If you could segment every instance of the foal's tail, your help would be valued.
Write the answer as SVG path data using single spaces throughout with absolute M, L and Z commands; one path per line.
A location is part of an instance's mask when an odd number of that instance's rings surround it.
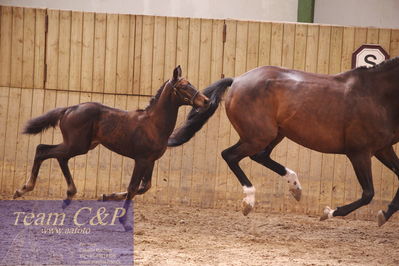
M 50 111 L 42 115 L 32 119 L 28 121 L 23 130 L 24 135 L 25 134 L 37 134 L 51 127 L 56 127 L 59 121 L 65 112 L 68 108 L 66 107 L 62 107 L 64 108 L 57 108 Z
M 209 106 L 206 110 L 202 111 L 197 111 L 193 108 L 189 113 L 185 122 L 183 126 L 177 129 L 175 129 L 168 141 L 168 146 L 174 147 L 175 146 L 179 146 L 187 142 L 194 136 L 196 132 L 200 130 L 210 117 L 214 114 L 220 103 L 224 94 L 229 86 L 233 83 L 234 79 L 232 78 L 224 78 L 212 84 L 203 91 L 203 94 L 207 96 L 210 99 Z

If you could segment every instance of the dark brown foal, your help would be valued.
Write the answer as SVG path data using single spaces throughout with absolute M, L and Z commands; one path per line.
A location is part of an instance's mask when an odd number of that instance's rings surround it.
M 63 136 L 63 142 L 57 145 L 47 145 L 41 144 L 37 146 L 32 172 L 30 177 L 24 186 L 15 192 L 14 198 L 20 197 L 34 188 L 41 164 L 45 160 L 51 158 L 57 159 L 64 175 L 68 186 L 67 197 L 64 201 L 64 208 L 68 205 L 77 191 L 68 166 L 68 160 L 72 157 L 86 153 L 100 144 L 117 153 L 135 160 L 135 167 L 127 191 L 102 196 L 103 200 L 126 200 L 124 205 L 127 210 L 131 200 L 135 195 L 145 193 L 151 186 L 151 179 L 155 161 L 163 155 L 167 147 L 167 141 L 175 126 L 179 107 L 183 105 L 191 105 L 196 108 L 208 106 L 208 99 L 185 79 L 181 77 L 181 67 L 174 68 L 172 79 L 164 83 L 145 110 L 125 111 L 105 106 L 99 103 L 92 102 L 79 104 L 74 106 L 54 109 L 43 115 L 29 121 L 25 127 L 24 134 L 37 134 L 50 127 L 55 127 L 58 123 Z

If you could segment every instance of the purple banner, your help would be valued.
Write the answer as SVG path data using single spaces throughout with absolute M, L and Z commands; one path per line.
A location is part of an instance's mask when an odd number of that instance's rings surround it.
M 66 208 L 62 209 L 62 201 L 36 200 L 32 201 L 18 200 L 1 200 L 0 205 L 0 265 L 133 265 L 133 231 L 126 232 L 118 219 L 127 214 L 127 224 L 133 225 L 132 207 L 127 213 L 120 202 L 79 201 L 75 200 Z

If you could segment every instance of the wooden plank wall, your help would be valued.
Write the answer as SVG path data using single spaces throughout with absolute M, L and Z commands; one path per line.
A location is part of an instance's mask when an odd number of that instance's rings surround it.
M 50 130 L 36 136 L 21 135 L 21 130 L 27 120 L 57 106 L 66 106 L 89 101 L 101 102 L 107 105 L 130 110 L 144 107 L 163 82 L 170 77 L 175 66 L 181 65 L 185 76 L 200 89 L 222 76 L 236 76 L 260 65 L 274 65 L 314 72 L 333 74 L 351 69 L 351 53 L 363 43 L 381 44 L 392 57 L 399 55 L 399 29 L 358 28 L 320 25 L 199 19 L 92 13 L 8 7 L 0 8 L 0 194 L 10 195 L 23 184 L 29 174 L 36 145 L 40 143 L 59 143 L 62 138 L 59 130 Z M 150 191 L 136 200 L 161 204 L 181 204 L 202 207 L 224 207 L 239 208 L 242 197 L 242 188 L 221 157 L 220 152 L 236 142 L 239 138 L 227 119 L 223 104 L 193 140 L 184 146 L 171 149 L 157 162 Z M 351 166 L 344 156 L 322 154 L 302 147 L 288 140 L 283 140 L 273 152 L 273 158 L 297 172 L 304 188 L 302 202 L 296 203 L 289 194 L 287 186 L 278 175 L 245 158 L 241 164 L 257 189 L 257 211 L 289 212 L 320 214 L 325 204 L 335 207 L 352 201 L 360 196 L 361 192 Z M 135 162 L 111 152 L 102 146 L 70 161 L 70 167 L 81 198 L 95 198 L 103 193 L 125 190 Z M 359 218 L 373 218 L 377 210 L 387 206 L 399 186 L 396 176 L 374 159 L 373 170 L 376 195 L 372 204 L 350 215 Z M 66 186 L 57 162 L 49 159 L 42 166 L 37 185 L 31 196 L 58 198 L 64 197 Z M 181 108 L 177 124 L 182 123 L 189 108 Z

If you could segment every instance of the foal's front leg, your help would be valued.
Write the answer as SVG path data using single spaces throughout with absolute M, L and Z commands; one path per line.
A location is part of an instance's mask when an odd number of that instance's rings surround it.
M 124 203 L 123 207 L 126 211 L 124 216 L 120 217 L 119 220 L 124 227 L 126 231 L 130 231 L 132 230 L 132 226 L 127 224 L 127 219 L 126 219 L 131 203 L 131 201 L 138 191 L 139 185 L 141 181 L 143 176 L 154 167 L 154 163 L 153 161 L 141 160 L 136 160 L 136 161 L 132 177 L 129 184 L 125 202 Z

